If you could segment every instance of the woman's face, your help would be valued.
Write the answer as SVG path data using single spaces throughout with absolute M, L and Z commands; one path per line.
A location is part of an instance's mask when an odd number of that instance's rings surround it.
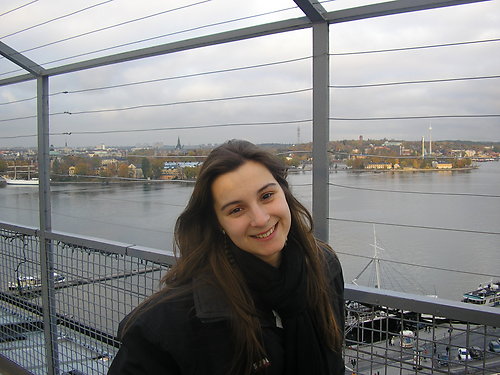
M 219 176 L 214 181 L 211 188 L 214 202 L 214 208 L 219 224 L 236 246 L 260 258 L 275 267 L 279 266 L 281 251 L 285 244 L 291 225 L 291 214 L 282 188 L 264 165 L 253 161 L 247 161 L 235 170 Z

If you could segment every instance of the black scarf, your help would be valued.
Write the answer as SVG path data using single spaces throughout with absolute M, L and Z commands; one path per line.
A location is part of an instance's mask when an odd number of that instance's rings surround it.
M 281 263 L 278 269 L 249 253 L 241 250 L 232 244 L 231 251 L 252 293 L 266 308 L 276 311 L 281 318 L 284 330 L 285 362 L 285 374 L 290 375 L 299 374 L 318 375 L 329 374 L 327 355 L 329 350 L 322 340 L 314 314 L 308 305 L 307 290 L 307 273 L 304 252 L 300 245 L 290 239 L 282 252 Z

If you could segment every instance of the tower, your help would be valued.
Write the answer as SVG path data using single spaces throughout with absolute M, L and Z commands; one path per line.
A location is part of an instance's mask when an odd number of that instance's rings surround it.
M 297 126 L 297 144 L 300 144 L 301 143 L 300 136 L 300 126 Z
M 429 155 L 433 154 L 432 153 L 432 134 L 431 136 L 432 127 L 430 123 L 429 128 Z
M 181 150 L 182 148 L 182 146 L 180 142 L 180 137 L 178 137 L 177 144 L 175 148 L 175 150 Z

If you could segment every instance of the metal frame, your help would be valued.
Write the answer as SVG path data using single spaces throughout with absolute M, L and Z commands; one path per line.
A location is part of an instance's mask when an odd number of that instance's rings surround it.
M 324 202 L 329 202 L 328 181 L 328 162 L 327 149 L 329 138 L 329 44 L 329 24 L 345 22 L 383 16 L 477 2 L 487 0 L 398 0 L 331 12 L 327 12 L 319 2 L 311 0 L 294 0 L 296 4 L 307 16 L 229 31 L 131 51 L 93 59 L 49 69 L 45 69 L 0 41 L 0 54 L 7 58 L 30 73 L 0 80 L 0 86 L 38 79 L 38 119 L 39 145 L 38 152 L 42 178 L 40 190 L 41 208 L 44 212 L 41 216 L 41 227 L 45 220 L 50 220 L 50 188 L 48 182 L 48 139 L 49 127 L 47 90 L 49 77 L 129 61 L 214 45 L 307 28 L 312 28 L 313 48 L 313 206 L 312 212 L 316 227 L 315 233 L 319 239 L 329 241 L 329 230 L 328 226 L 329 208 Z M 40 229 L 50 231 L 50 227 Z
M 4 86 L 37 79 L 37 106 L 39 181 L 39 229 L 23 227 L 0 222 L 0 228 L 15 231 L 40 238 L 40 263 L 43 281 L 42 298 L 44 309 L 44 333 L 48 374 L 59 374 L 55 305 L 55 292 L 53 276 L 53 240 L 100 250 L 111 253 L 135 257 L 162 264 L 173 264 L 176 258 L 173 254 L 130 244 L 125 244 L 78 236 L 52 231 L 51 219 L 49 137 L 50 130 L 49 111 L 49 77 L 151 57 L 285 32 L 310 28 L 312 32 L 313 110 L 313 214 L 316 236 L 320 239 L 329 242 L 329 204 L 328 174 L 329 110 L 330 106 L 329 81 L 329 25 L 338 23 L 483 1 L 487 0 L 399 0 L 331 12 L 327 12 L 316 0 L 293 0 L 304 13 L 303 17 L 254 26 L 106 56 L 46 69 L 0 41 L 0 54 L 29 73 L 0 80 L 0 86 Z M 387 306 L 440 316 L 492 326 L 500 326 L 500 314 L 495 309 L 421 297 L 351 285 L 346 285 L 345 297 L 362 303 Z M 0 367 L 4 367 L 4 358 L 0 357 Z

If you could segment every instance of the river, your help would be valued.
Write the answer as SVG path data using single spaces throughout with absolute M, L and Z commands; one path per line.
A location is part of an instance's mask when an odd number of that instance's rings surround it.
M 500 236 L 496 233 L 500 232 L 499 188 L 500 184 L 500 162 L 490 162 L 470 171 L 408 172 L 369 172 L 357 173 L 341 170 L 330 174 L 330 243 L 338 253 L 343 266 L 346 281 L 351 282 L 363 269 L 374 255 L 374 236 L 376 235 L 382 275 L 381 287 L 421 294 L 430 294 L 453 300 L 459 300 L 464 292 L 492 279 L 500 278 Z M 185 205 L 193 188 L 191 183 L 169 183 L 147 184 L 52 184 L 52 221 L 54 230 L 84 235 L 161 249 L 171 249 L 174 220 Z M 38 226 L 38 192 L 36 187 L 18 186 L 0 187 L 0 221 L 31 226 Z M 310 172 L 290 174 L 289 179 L 293 192 L 307 207 L 311 207 L 312 176 Z M 374 268 L 371 264 L 359 278 L 358 284 L 374 286 L 375 281 Z M 353 221 L 377 222 L 386 224 L 359 223 Z

